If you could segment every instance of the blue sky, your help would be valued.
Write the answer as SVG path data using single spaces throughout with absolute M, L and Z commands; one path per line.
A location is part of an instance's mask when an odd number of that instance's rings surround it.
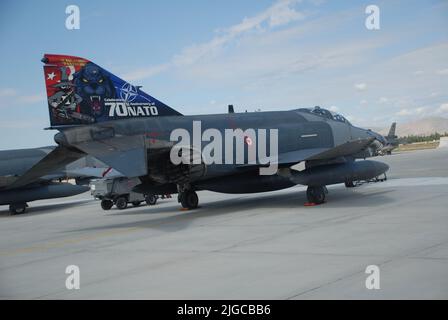
M 44 53 L 66 54 L 84 57 L 93 61 L 135 85 L 142 85 L 145 91 L 184 114 L 225 113 L 228 104 L 234 104 L 237 110 L 283 110 L 299 107 L 320 105 L 345 114 L 356 126 L 383 127 L 394 121 L 403 122 L 430 116 L 448 116 L 448 1 L 440 0 L 388 1 L 263 0 L 119 1 L 22 1 L 2 0 L 0 4 L 0 112 L 0 149 L 34 147 L 53 144 L 54 131 L 45 131 L 48 121 L 41 58 Z M 380 7 L 381 29 L 372 31 L 365 28 L 365 9 L 370 3 Z M 81 30 L 65 29 L 66 5 L 77 4 L 81 12 Z

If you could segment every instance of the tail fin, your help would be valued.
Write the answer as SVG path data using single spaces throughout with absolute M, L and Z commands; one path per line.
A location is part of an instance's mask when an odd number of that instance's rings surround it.
M 142 91 L 139 86 L 134 86 L 123 80 L 92 62 L 86 59 L 72 56 L 45 54 L 43 59 L 45 80 L 47 93 L 51 127 L 71 125 L 88 124 L 125 118 L 181 115 L 180 113 Z
M 391 126 L 388 134 L 386 138 L 395 138 L 396 136 L 395 137 L 396 126 L 396 122 L 393 122 Z

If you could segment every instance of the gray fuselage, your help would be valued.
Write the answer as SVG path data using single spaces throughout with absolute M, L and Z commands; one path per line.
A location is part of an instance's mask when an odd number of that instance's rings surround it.
M 338 121 L 300 110 L 285 111 L 264 112 L 187 116 L 171 116 L 112 121 L 80 128 L 66 129 L 56 138 L 57 142 L 67 145 L 80 146 L 83 151 L 89 153 L 89 147 L 96 152 L 99 145 L 95 144 L 90 145 L 90 141 L 102 141 L 104 145 L 108 145 L 108 141 L 120 147 L 133 144 L 136 150 L 142 142 L 147 150 L 146 161 L 150 164 L 141 168 L 139 176 L 149 175 L 155 177 L 146 184 L 174 184 L 169 179 L 169 174 L 165 182 L 160 172 L 169 159 L 165 157 L 158 160 L 157 145 L 169 142 L 171 133 L 176 129 L 184 129 L 194 136 L 193 125 L 194 121 L 200 121 L 202 133 L 208 129 L 216 129 L 225 137 L 225 129 L 256 129 L 278 130 L 278 155 L 299 150 L 321 150 L 330 149 L 349 141 L 374 137 L 378 139 L 383 139 L 379 134 L 353 126 L 347 121 Z M 255 168 L 244 164 L 227 164 L 223 158 L 221 164 L 208 164 L 205 172 L 193 182 L 197 189 L 204 189 L 223 192 L 255 192 L 275 190 L 285 188 L 294 185 L 290 180 L 278 175 L 268 176 L 260 176 Z M 138 159 L 129 158 L 123 158 L 124 162 L 132 162 L 136 168 L 140 165 Z M 202 148 L 209 143 L 202 141 Z

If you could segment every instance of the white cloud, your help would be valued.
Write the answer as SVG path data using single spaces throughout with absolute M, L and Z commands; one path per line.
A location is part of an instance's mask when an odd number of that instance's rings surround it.
M 420 115 L 425 113 L 427 109 L 428 108 L 423 107 L 419 107 L 415 109 L 415 114 Z
M 180 98 L 174 98 L 170 103 L 182 105 L 185 113 L 210 112 L 210 100 L 227 101 L 229 92 L 235 92 L 234 102 L 251 108 L 283 109 L 292 106 L 322 105 L 327 106 L 337 105 L 343 115 L 349 113 L 358 120 L 373 121 L 378 112 L 385 116 L 377 122 L 386 121 L 397 113 L 414 117 L 429 114 L 430 110 L 419 109 L 422 105 L 431 107 L 433 112 L 438 109 L 433 96 L 429 97 L 430 92 L 439 92 L 438 100 L 445 95 L 446 77 L 437 76 L 436 69 L 442 75 L 446 67 L 446 55 L 448 43 L 441 42 L 384 57 L 376 51 L 412 41 L 411 35 L 403 38 L 403 28 L 399 27 L 395 32 L 383 33 L 373 38 L 366 39 L 362 36 L 342 36 L 353 20 L 359 18 L 359 8 L 322 14 L 316 19 L 304 19 L 315 15 L 313 11 L 302 12 L 302 8 L 296 5 L 299 1 L 277 1 L 270 7 L 256 15 L 244 18 L 237 24 L 218 30 L 210 40 L 183 48 L 164 64 L 156 65 L 130 73 L 125 79 L 144 79 L 163 72 L 196 94 L 184 101 Z M 216 96 L 203 98 L 200 92 L 206 88 Z M 360 95 L 352 95 L 355 90 Z
M 354 87 L 357 91 L 362 91 L 366 90 L 367 86 L 367 84 L 365 83 L 357 83 L 359 84 L 355 84 Z
M 5 97 L 15 96 L 17 93 L 18 92 L 14 89 L 10 88 L 3 88 L 1 89 L 0 90 L 0 98 Z
M 183 67 L 192 65 L 196 63 L 202 63 L 215 56 L 224 48 L 239 37 L 254 32 L 262 32 L 266 29 L 271 29 L 288 24 L 292 22 L 304 19 L 305 15 L 301 12 L 296 10 L 295 7 L 302 0 L 279 0 L 264 11 L 252 17 L 246 17 L 239 23 L 224 29 L 218 30 L 218 34 L 208 42 L 192 45 L 182 49 L 180 53 L 175 55 L 168 63 L 141 68 L 125 75 L 125 79 L 134 80 L 145 79 L 165 71 L 173 67 Z
M 328 109 L 333 112 L 338 112 L 339 110 L 340 109 L 336 106 L 330 106 Z
M 45 101 L 45 97 L 43 93 L 36 94 L 32 95 L 21 95 L 18 90 L 11 88 L 0 89 L 0 108 L 5 107 L 12 105 L 24 105 L 31 104 L 43 101 Z
M 301 2 L 301 0 L 279 0 L 267 9 L 253 17 L 249 17 L 244 18 L 242 22 L 226 29 L 226 32 L 232 36 L 236 36 L 242 33 L 250 31 L 254 29 L 261 29 L 265 23 L 270 27 L 274 27 L 288 24 L 288 23 L 299 20 L 304 19 L 305 15 L 294 8 L 297 3 Z
M 444 103 L 442 104 L 441 104 L 439 108 L 437 110 L 438 113 L 448 113 L 448 103 Z
M 132 72 L 128 73 L 123 76 L 127 81 L 131 81 L 138 80 L 151 77 L 160 73 L 168 69 L 171 66 L 168 64 L 163 64 L 159 65 L 151 66 L 144 68 L 139 68 L 139 69 Z
M 401 109 L 400 111 L 395 114 L 398 116 L 408 116 L 413 114 L 411 110 L 407 109 Z
M 426 107 L 419 107 L 415 108 L 405 108 L 396 113 L 397 116 L 421 116 L 428 115 L 431 113 L 428 113 L 428 108 Z
M 441 69 L 437 71 L 437 74 L 440 75 L 448 75 L 448 68 L 444 69 Z
M 404 108 L 395 113 L 396 116 L 407 117 L 405 118 L 411 119 L 428 117 L 437 116 L 448 116 L 448 103 L 443 103 L 439 105 L 428 105 L 420 107 L 411 108 Z
M 213 55 L 226 46 L 230 42 L 238 37 L 253 31 L 263 31 L 263 27 L 271 28 L 287 24 L 294 21 L 300 20 L 305 18 L 304 14 L 292 7 L 301 1 L 300 0 L 280 0 L 264 11 L 255 16 L 244 18 L 242 22 L 220 31 L 220 34 L 208 42 L 197 45 L 193 45 L 184 49 L 180 54 L 174 57 L 173 62 L 175 66 L 189 65 L 199 61 L 209 55 Z
M 271 9 L 269 13 L 269 25 L 272 27 L 284 25 L 294 21 L 300 20 L 305 18 L 304 14 L 295 10 L 291 5 L 292 4 L 299 1 L 281 1 L 274 5 Z

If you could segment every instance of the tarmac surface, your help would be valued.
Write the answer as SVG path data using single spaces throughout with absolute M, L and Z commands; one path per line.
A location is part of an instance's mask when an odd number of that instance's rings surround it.
M 330 186 L 326 204 L 320 206 L 304 207 L 306 201 L 305 186 L 270 193 L 246 195 L 226 195 L 209 192 L 199 192 L 201 208 L 191 211 L 181 211 L 176 199 L 160 200 L 156 206 L 105 211 L 87 194 L 69 198 L 32 202 L 27 215 L 9 216 L 6 206 L 0 207 L 0 299 L 120 299 L 391 299 L 448 299 L 448 152 L 447 148 L 411 152 L 376 158 L 391 165 L 387 181 L 365 184 L 348 190 L 342 185 Z M 80 290 L 68 290 L 65 285 L 68 276 L 65 272 L 68 265 L 77 265 L 80 270 Z M 375 264 L 380 270 L 380 289 L 366 289 L 366 268 Z

